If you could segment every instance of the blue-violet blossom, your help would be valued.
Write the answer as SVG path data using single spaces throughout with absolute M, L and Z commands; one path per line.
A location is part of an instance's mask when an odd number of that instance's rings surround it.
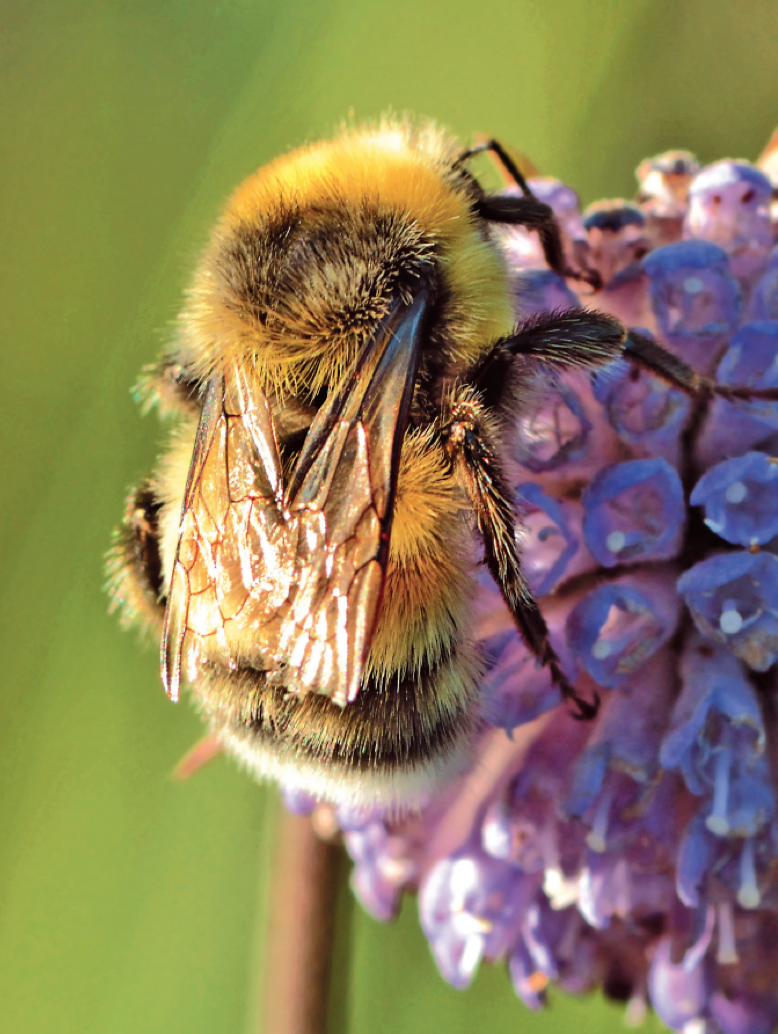
M 559 690 L 516 633 L 492 580 L 479 574 L 475 626 L 484 658 L 479 755 L 471 773 L 412 815 L 334 812 L 354 864 L 352 886 L 367 910 L 382 921 L 393 917 L 405 892 L 417 891 L 422 927 L 443 977 L 457 988 L 469 985 L 481 961 L 505 961 L 516 994 L 531 1009 L 542 1008 L 549 983 L 578 994 L 597 988 L 628 1004 L 628 1019 L 640 1019 L 649 1004 L 676 1031 L 769 1034 L 778 1022 L 778 815 L 775 773 L 778 720 L 778 403 L 693 399 L 620 359 L 605 370 L 548 377 L 508 439 L 525 572 L 543 610 L 563 669 L 584 696 L 603 699 L 595 722 L 575 722 L 559 702 Z M 726 384 L 778 387 L 778 229 L 769 205 L 776 185 L 759 166 L 724 160 L 703 169 L 689 152 L 676 151 L 642 162 L 638 202 L 602 201 L 582 214 L 573 190 L 553 179 L 529 180 L 536 193 L 556 211 L 570 265 L 599 273 L 603 286 L 597 292 L 547 270 L 537 237 L 524 229 L 500 233 L 514 278 L 517 318 L 579 305 L 608 312 L 660 341 L 699 372 Z M 287 794 L 288 808 L 309 813 L 318 803 L 304 795 Z M 775 177 L 778 163 L 774 154 L 761 163 Z

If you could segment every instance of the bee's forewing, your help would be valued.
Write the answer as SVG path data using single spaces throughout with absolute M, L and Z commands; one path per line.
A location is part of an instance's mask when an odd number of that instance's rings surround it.
M 316 415 L 286 489 L 282 488 L 280 459 L 268 399 L 237 370 L 211 385 L 203 407 L 182 512 L 179 541 L 166 613 L 162 647 L 162 679 L 171 698 L 177 696 L 182 666 L 191 680 L 203 664 L 266 671 L 268 680 L 295 692 L 321 692 L 343 706 L 356 696 L 383 588 L 398 462 L 415 378 L 429 297 L 422 291 L 409 303 L 397 301 L 364 345 L 355 364 Z
M 198 428 L 182 508 L 177 549 L 167 603 L 161 647 L 162 680 L 168 695 L 175 700 L 178 696 L 183 659 L 196 666 L 203 653 L 197 649 L 197 641 L 208 641 L 207 660 L 230 662 L 229 654 L 228 625 L 242 612 L 257 581 L 251 562 L 251 548 L 257 548 L 256 524 L 267 533 L 273 530 L 277 548 L 283 548 L 283 522 L 280 510 L 281 468 L 269 404 L 262 392 L 251 392 L 241 371 L 234 371 L 229 378 L 214 378 L 207 391 Z

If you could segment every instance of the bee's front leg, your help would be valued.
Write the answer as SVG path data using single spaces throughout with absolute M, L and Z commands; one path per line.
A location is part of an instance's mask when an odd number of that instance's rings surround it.
M 548 267 L 560 276 L 586 282 L 596 291 L 602 287 L 601 276 L 594 270 L 581 271 L 571 268 L 567 263 L 558 222 L 551 207 L 535 196 L 525 178 L 508 152 L 497 140 L 491 139 L 464 151 L 458 158 L 454 166 L 461 165 L 472 157 L 485 152 L 493 153 L 522 192 L 522 197 L 500 194 L 485 194 L 478 198 L 473 208 L 482 219 L 499 224 L 519 226 L 537 232 Z

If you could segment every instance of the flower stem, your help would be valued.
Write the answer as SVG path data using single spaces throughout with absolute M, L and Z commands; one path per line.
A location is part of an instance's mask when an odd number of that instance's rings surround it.
M 265 1034 L 327 1034 L 333 961 L 339 882 L 344 860 L 341 848 L 319 838 L 313 830 L 309 818 L 292 815 L 279 807 L 276 819 L 275 850 L 267 935 L 261 1031 Z

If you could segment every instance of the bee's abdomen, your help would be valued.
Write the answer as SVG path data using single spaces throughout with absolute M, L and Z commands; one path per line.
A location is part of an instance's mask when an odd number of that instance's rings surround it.
M 478 721 L 475 703 L 479 665 L 475 650 L 464 642 L 433 666 L 423 666 L 418 672 L 401 677 L 367 678 L 356 700 L 342 708 L 322 695 L 310 694 L 301 697 L 268 684 L 265 673 L 250 669 L 227 672 L 213 669 L 195 692 L 215 734 L 220 736 L 228 750 L 242 758 L 260 775 L 292 774 L 296 783 L 314 792 L 326 793 L 326 783 L 353 784 L 353 796 L 360 804 L 408 796 L 408 787 L 418 783 L 428 790 L 439 779 L 466 766 Z

